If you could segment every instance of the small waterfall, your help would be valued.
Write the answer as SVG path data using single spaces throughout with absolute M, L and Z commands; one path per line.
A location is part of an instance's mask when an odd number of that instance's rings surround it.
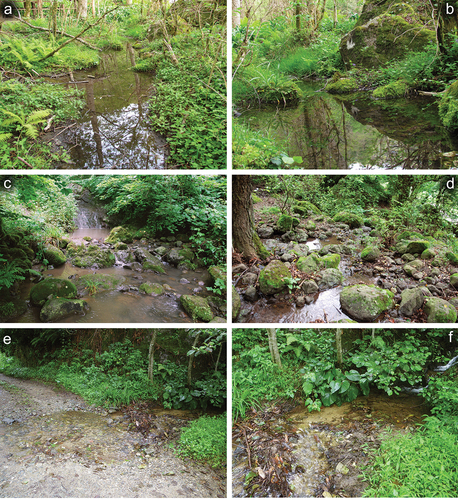
M 434 369 L 435 372 L 444 372 L 446 371 L 453 366 L 458 363 L 458 355 L 457 355 L 449 361 L 446 365 L 438 366 L 435 368 Z
M 75 225 L 80 229 L 90 228 L 93 229 L 99 229 L 103 227 L 103 218 L 101 214 L 96 208 L 89 204 L 80 201 L 78 208 L 78 212 L 77 216 L 75 220 Z

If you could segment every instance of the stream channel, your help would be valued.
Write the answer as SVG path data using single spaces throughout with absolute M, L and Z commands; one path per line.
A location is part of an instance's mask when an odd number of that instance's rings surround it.
M 360 92 L 348 95 L 335 96 L 319 91 L 324 83 L 298 83 L 304 94 L 302 101 L 296 108 L 239 109 L 242 121 L 253 129 L 265 132 L 282 144 L 290 156 L 302 156 L 303 162 L 299 168 L 312 169 L 450 169 L 448 157 L 458 150 L 458 139 L 447 132 L 440 122 L 436 100 L 430 97 L 415 97 L 387 100 L 376 100 L 370 97 L 368 92 Z
M 165 436 L 176 436 L 180 428 L 199 416 L 195 412 L 176 410 L 153 410 L 153 431 L 146 434 L 130 430 L 132 426 L 127 412 L 116 408 L 106 410 L 88 407 L 79 396 L 32 380 L 22 380 L 0 375 L 0 497 L 30 497 L 34 498 L 77 497 L 95 498 L 143 497 L 156 498 L 225 497 L 225 479 L 222 472 L 213 470 L 207 465 L 177 457 L 169 446 Z
M 96 283 L 99 276 L 109 275 L 119 278 L 119 283 L 107 290 L 98 287 L 97 292 L 92 294 L 86 290 L 81 291 L 77 285 L 79 293 L 87 303 L 88 309 L 84 315 L 74 315 L 55 321 L 61 323 L 145 323 L 166 322 L 189 323 L 194 322 L 185 312 L 180 304 L 179 299 L 182 294 L 205 296 L 210 295 L 205 288 L 212 283 L 207 269 L 199 268 L 193 271 L 185 269 L 181 270 L 167 262 L 161 261 L 167 274 L 157 274 L 150 270 L 143 269 L 141 263 L 134 261 L 136 253 L 143 250 L 154 252 L 154 247 L 163 246 L 169 247 L 175 245 L 175 241 L 169 242 L 145 240 L 136 240 L 125 250 L 116 251 L 112 246 L 103 242 L 109 236 L 110 228 L 106 225 L 104 212 L 83 195 L 78 201 L 79 210 L 75 223 L 77 229 L 67 238 L 78 245 L 91 245 L 105 251 L 112 251 L 116 259 L 115 266 L 100 269 L 97 265 L 86 268 L 76 267 L 69 261 L 52 269 L 51 265 L 42 274 L 44 278 L 50 277 L 70 280 L 76 284 L 79 277 L 91 275 Z M 21 323 L 40 322 L 40 309 L 30 304 L 29 298 L 31 289 L 38 281 L 34 278 L 23 282 L 19 286 L 20 297 L 28 303 L 27 311 L 15 321 Z M 153 282 L 164 286 L 165 293 L 158 295 L 144 294 L 139 291 L 140 285 L 146 282 Z M 33 265 L 34 269 L 39 270 L 41 265 Z
M 280 416 L 276 415 L 265 418 L 259 414 L 257 429 L 272 430 L 277 440 L 287 437 L 293 460 L 293 471 L 287 479 L 294 497 L 338 496 L 349 497 L 360 497 L 366 484 L 358 477 L 361 473 L 360 466 L 367 463 L 367 451 L 364 445 L 379 446 L 379 435 L 389 429 L 399 432 L 414 429 L 415 425 L 422 422 L 428 408 L 420 396 L 405 394 L 390 397 L 380 391 L 374 390 L 367 397 L 361 396 L 350 403 L 345 403 L 340 406 L 322 407 L 320 412 L 310 412 L 302 405 Z M 246 477 L 249 472 L 248 459 L 243 439 L 235 438 L 233 445 L 233 497 L 250 496 L 246 490 Z M 247 440 L 254 446 L 258 442 L 259 437 L 255 431 Z M 254 463 L 253 447 L 250 460 Z M 271 496 L 259 492 L 256 496 Z
M 55 135 L 54 143 L 67 149 L 71 158 L 71 163 L 60 163 L 59 168 L 92 169 L 166 169 L 165 137 L 153 131 L 153 124 L 148 117 L 148 100 L 154 89 L 154 79 L 151 73 L 138 73 L 130 69 L 135 63 L 136 54 L 131 44 L 127 43 L 121 51 L 106 51 L 101 53 L 98 67 L 73 73 L 74 81 L 82 83 L 71 83 L 68 77 L 56 79 L 59 83 L 72 88 L 77 87 L 85 92 L 86 105 L 82 112 L 82 117 L 70 128 L 58 137 L 54 134 L 48 134 L 44 140 L 49 140 Z

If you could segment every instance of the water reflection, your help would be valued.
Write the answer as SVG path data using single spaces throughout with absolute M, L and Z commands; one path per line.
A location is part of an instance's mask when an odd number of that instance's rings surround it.
M 302 84 L 305 96 L 302 103 L 296 108 L 282 109 L 250 110 L 243 112 L 241 119 L 250 125 L 254 130 L 265 130 L 278 141 L 286 144 L 286 149 L 291 156 L 302 156 L 304 161 L 300 168 L 313 169 L 436 169 L 451 168 L 444 153 L 458 149 L 458 139 L 452 137 L 440 123 L 436 102 L 432 97 L 416 97 L 383 101 L 371 99 L 366 93 L 358 93 L 347 96 L 333 96 L 323 92 L 317 92 L 318 88 L 313 84 Z

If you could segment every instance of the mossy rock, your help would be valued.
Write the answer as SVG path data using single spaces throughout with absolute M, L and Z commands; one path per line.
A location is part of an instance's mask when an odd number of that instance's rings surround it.
M 320 268 L 330 268 L 337 269 L 339 265 L 341 258 L 340 254 L 328 254 L 325 256 L 320 258 L 319 260 L 319 264 Z
M 424 312 L 427 314 L 427 323 L 455 323 L 457 319 L 457 310 L 453 305 L 446 301 L 442 299 L 434 297 L 429 297 L 426 301 L 424 308 Z
M 128 245 L 126 243 L 122 242 L 117 242 L 114 246 L 114 250 L 117 251 L 122 250 L 126 250 L 128 249 Z
M 300 257 L 296 264 L 297 268 L 302 272 L 308 273 L 312 273 L 316 271 L 320 268 L 320 263 L 321 259 L 319 257 L 316 253 L 312 253 L 305 257 Z
M 342 38 L 340 46 L 340 53 L 347 70 L 356 66 L 366 68 L 378 68 L 395 59 L 407 58 L 410 53 L 423 51 L 428 44 L 436 40 L 435 30 L 425 28 L 429 21 L 421 14 L 426 11 L 422 2 L 415 0 L 409 3 L 402 0 L 382 1 L 377 2 L 369 1 L 364 4 L 363 11 L 354 28 Z
M 292 211 L 301 215 L 307 215 L 312 214 L 317 215 L 321 215 L 321 211 L 313 204 L 308 201 L 299 201 L 292 207 Z
M 422 239 L 422 235 L 420 233 L 406 230 L 396 235 L 395 236 L 395 241 L 407 240 L 410 241 L 416 240 L 420 240 Z
M 305 229 L 308 231 L 313 231 L 317 228 L 316 223 L 310 220 L 308 221 L 307 221 L 305 225 Z
M 253 192 L 252 195 L 251 195 L 253 203 L 258 203 L 262 201 L 262 199 L 255 194 Z
M 31 268 L 32 264 L 32 259 L 24 249 L 15 247 L 16 248 L 2 248 L 0 252 L 3 256 L 8 262 L 12 262 L 19 267 L 25 270 Z
M 149 295 L 153 294 L 156 295 L 161 295 L 164 293 L 164 289 L 162 285 L 157 283 L 155 283 L 145 282 L 140 285 L 139 290 Z
M 435 258 L 437 254 L 436 251 L 430 248 L 426 248 L 421 254 L 421 258 L 425 260 L 430 260 Z
M 388 84 L 384 86 L 379 87 L 374 90 L 372 94 L 374 98 L 381 99 L 392 99 L 401 98 L 405 97 L 409 89 L 407 82 L 403 80 L 398 80 Z
M 299 225 L 299 221 L 297 218 L 284 214 L 282 214 L 279 218 L 277 222 L 277 228 L 282 231 L 287 232 L 285 231 L 289 231 L 296 226 Z
M 153 262 L 149 261 L 144 261 L 142 265 L 144 270 L 149 270 L 154 272 L 158 274 L 166 274 L 166 271 L 162 265 L 163 264 L 154 264 Z
M 352 318 L 362 322 L 369 321 L 373 321 L 382 313 L 394 307 L 394 295 L 391 291 L 378 288 L 379 287 L 364 285 L 352 285 L 344 288 L 340 296 L 340 300 L 343 311 Z
M 213 284 L 218 279 L 222 280 L 226 285 L 227 281 L 227 274 L 225 269 L 221 267 L 217 266 L 212 266 L 210 267 L 209 267 L 208 271 L 213 280 Z
M 44 256 L 48 262 L 54 266 L 58 266 L 64 264 L 66 261 L 66 257 L 62 251 L 58 248 L 51 245 L 48 245 L 44 247 L 43 252 Z
M 455 253 L 451 252 L 446 252 L 445 256 L 449 262 L 455 265 L 458 265 L 458 257 Z
M 30 298 L 32 305 L 41 306 L 47 301 L 49 296 L 51 295 L 62 298 L 75 298 L 77 295 L 77 288 L 71 281 L 57 278 L 48 278 L 33 286 L 30 292 Z
M 379 248 L 371 245 L 372 246 L 369 246 L 365 247 L 361 253 L 361 259 L 366 262 L 374 262 L 380 257 L 381 253 Z
M 83 314 L 88 308 L 87 303 L 83 300 L 60 298 L 53 298 L 47 301 L 40 312 L 40 320 L 44 322 L 51 322 L 60 320 L 72 315 L 79 314 Z
M 209 322 L 212 323 L 227 323 L 227 320 L 223 318 L 219 317 L 215 317 Z
M 237 291 L 233 285 L 232 286 L 232 320 L 234 321 L 236 320 L 241 308 L 241 300 L 239 295 Z
M 416 254 L 420 254 L 430 246 L 430 242 L 425 240 L 417 240 L 415 241 L 410 241 L 407 246 L 407 253 Z
M 90 294 L 92 295 L 96 293 L 115 290 L 125 282 L 126 278 L 123 276 L 98 273 L 96 274 L 85 275 L 78 278 L 75 282 L 76 287 L 80 296 Z
M 210 322 L 213 318 L 213 314 L 209 305 L 206 299 L 202 297 L 195 296 L 189 295 L 182 295 L 180 298 L 180 302 L 183 307 L 187 313 L 191 316 L 194 321 L 199 321 Z
M 335 82 L 328 84 L 325 89 L 328 93 L 335 94 L 341 94 L 352 93 L 358 90 L 358 84 L 355 78 L 341 78 Z
M 131 243 L 133 242 L 133 236 L 131 232 L 127 229 L 121 226 L 113 228 L 110 232 L 109 236 L 105 239 L 105 243 L 109 243 L 114 244 L 118 242 Z
M 79 246 L 70 243 L 67 250 L 67 254 L 71 259 L 73 265 L 82 268 L 87 268 L 91 267 L 95 264 L 102 268 L 112 267 L 115 263 L 116 259 L 114 255 L 110 250 L 102 248 L 96 245 L 88 245 L 87 247 L 83 244 Z
M 441 98 L 441 102 L 439 104 L 439 115 L 444 126 L 451 130 L 458 130 L 458 80 L 449 86 Z
M 63 249 L 67 248 L 67 247 L 71 241 L 69 238 L 61 238 L 58 240 L 58 244 L 59 248 Z
M 155 272 L 159 274 L 166 274 L 166 271 L 159 258 L 153 255 L 144 248 L 136 248 L 134 251 L 135 256 L 142 265 L 144 270 L 150 270 Z
M 408 263 L 404 266 L 404 270 L 408 276 L 412 276 L 415 273 L 423 268 L 423 263 L 420 259 L 415 259 L 415 260 Z
M 458 288 L 458 273 L 455 273 L 450 276 L 450 283 L 453 287 Z
M 358 228 L 362 226 L 363 224 L 363 218 L 353 213 L 346 211 L 342 211 L 335 215 L 333 219 L 336 222 L 341 222 L 346 224 L 350 226 L 350 228 Z
M 278 260 L 273 260 L 263 269 L 261 271 L 259 278 L 259 284 L 261 292 L 266 295 L 271 295 L 282 291 L 287 285 L 287 281 L 291 279 L 292 277 L 291 273 L 287 266 L 282 262 Z

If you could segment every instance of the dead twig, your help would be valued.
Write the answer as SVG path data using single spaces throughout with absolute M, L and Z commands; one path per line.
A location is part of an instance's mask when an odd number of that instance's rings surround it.
M 17 159 L 27 166 L 29 168 L 35 168 L 32 165 L 22 158 L 18 156 L 17 155 Z
M 64 128 L 63 130 L 53 137 L 48 141 L 46 142 L 48 143 L 54 140 L 55 139 L 65 131 L 71 128 L 76 125 L 78 124 L 76 122 Z

